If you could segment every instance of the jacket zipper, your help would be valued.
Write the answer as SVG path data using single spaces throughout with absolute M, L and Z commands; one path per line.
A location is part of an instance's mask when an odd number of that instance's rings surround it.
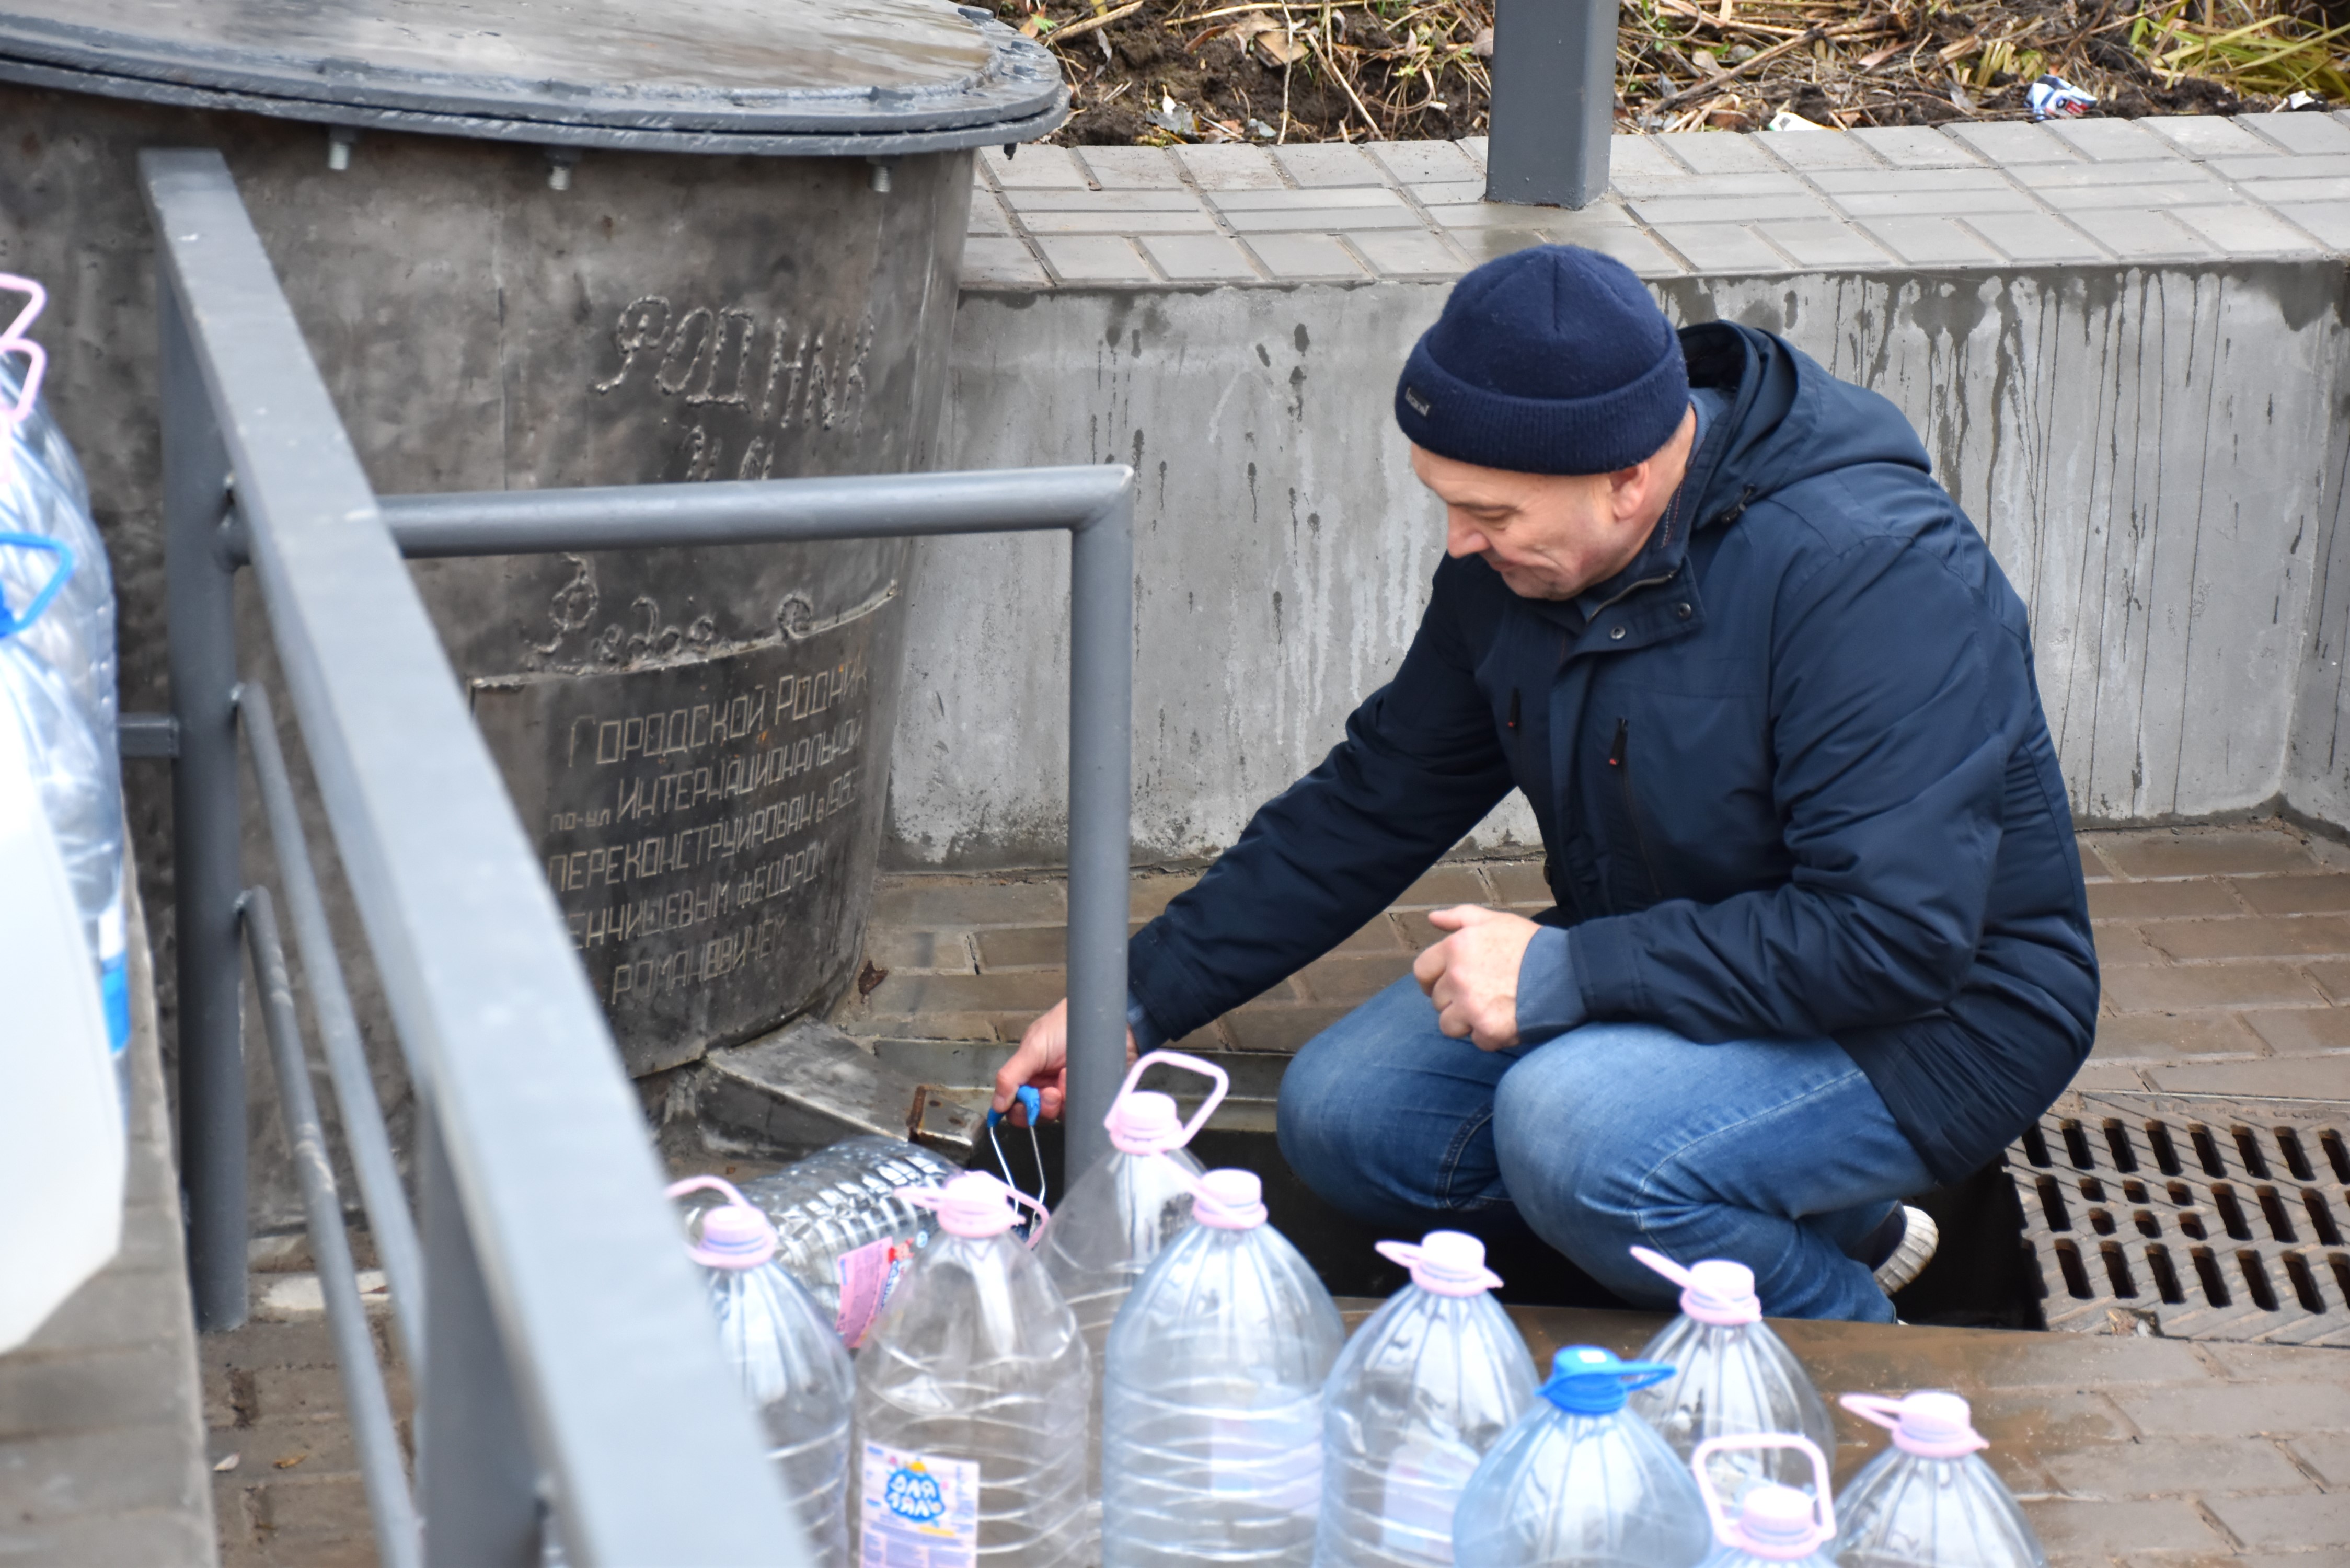
M 1607 763 L 1617 775 L 1625 810 L 1654 898 L 1661 902 L 1663 895 L 1645 836 L 1627 763 L 1628 735 L 1628 718 L 1619 716 Z

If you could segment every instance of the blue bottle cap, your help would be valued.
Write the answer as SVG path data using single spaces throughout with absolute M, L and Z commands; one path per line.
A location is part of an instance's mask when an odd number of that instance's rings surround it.
M 1679 1369 L 1668 1363 L 1624 1362 L 1602 1346 L 1576 1345 L 1561 1348 L 1555 1356 L 1552 1376 L 1538 1392 L 1557 1408 L 1575 1415 L 1604 1416 L 1623 1408 L 1629 1390 L 1648 1386 L 1673 1375 Z
M 1041 1124 L 1041 1093 L 1033 1085 L 1024 1085 L 1015 1091 L 1014 1100 L 1025 1110 L 1027 1126 L 1033 1128 Z M 991 1108 L 986 1116 L 986 1126 L 993 1128 L 1007 1112 Z

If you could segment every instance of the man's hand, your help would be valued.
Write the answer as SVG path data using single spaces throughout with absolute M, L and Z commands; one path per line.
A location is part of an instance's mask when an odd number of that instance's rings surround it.
M 1468 1038 L 1482 1050 L 1501 1050 L 1519 1044 L 1516 1001 L 1520 970 L 1526 949 L 1540 928 L 1525 918 L 1475 906 L 1459 906 L 1432 912 L 1428 918 L 1438 929 L 1453 933 L 1420 953 L 1413 967 L 1414 977 L 1438 1011 L 1440 1031 L 1451 1038 Z
M 1048 1121 L 1059 1118 L 1065 1099 L 1067 1029 L 1067 1002 L 1066 998 L 1029 1025 L 1014 1053 L 997 1072 L 992 1105 L 996 1111 L 1009 1111 L 1014 1126 L 1025 1125 L 1025 1109 L 1013 1108 L 1017 1089 L 1030 1085 L 1039 1089 L 1042 1116 Z M 1136 1043 L 1130 1029 L 1127 1035 L 1127 1052 L 1129 1064 L 1136 1054 Z

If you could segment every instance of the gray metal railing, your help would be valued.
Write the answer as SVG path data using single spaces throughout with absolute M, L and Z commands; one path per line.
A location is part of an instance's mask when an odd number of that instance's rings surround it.
M 182 1174 L 199 1324 L 232 1327 L 247 1310 L 241 956 L 249 952 L 382 1559 L 388 1566 L 536 1564 L 546 1506 L 576 1564 L 797 1563 L 801 1545 L 745 1404 L 723 1364 L 639 1106 L 549 889 L 401 557 L 1042 529 L 1072 533 L 1070 1176 L 1107 1150 L 1101 1122 L 1123 1070 L 1132 640 L 1132 472 L 1114 467 L 379 499 L 369 488 L 223 161 L 212 151 L 157 151 L 140 161 L 156 235 L 173 722 L 129 720 L 130 753 L 174 758 Z M 420 1226 L 401 1189 L 266 694 L 239 681 L 232 583 L 251 568 L 299 732 L 418 1100 Z M 368 1333 L 272 892 L 248 884 L 240 861 L 239 730 L 250 756 L 330 1083 L 418 1393 L 414 1492 Z

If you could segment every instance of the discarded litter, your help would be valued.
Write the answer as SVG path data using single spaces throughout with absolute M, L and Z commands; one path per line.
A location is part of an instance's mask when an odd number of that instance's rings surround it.
M 2098 102 L 2094 96 L 2057 75 L 2048 74 L 2038 78 L 2027 90 L 2027 105 L 2033 120 L 2041 121 L 2054 118 L 2068 119 L 2080 117 Z

